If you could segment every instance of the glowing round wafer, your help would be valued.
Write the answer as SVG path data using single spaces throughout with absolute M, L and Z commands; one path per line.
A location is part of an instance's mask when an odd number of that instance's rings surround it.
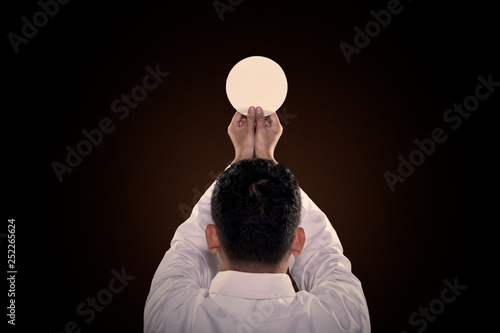
M 229 73 L 226 82 L 226 92 L 229 100 L 233 107 L 239 112 L 246 115 L 250 106 L 258 106 L 262 107 L 265 117 L 277 111 L 281 106 L 286 98 L 288 86 L 285 74 L 281 67 L 274 61 L 268 58 L 261 56 L 252 56 L 243 59 L 234 66 Z

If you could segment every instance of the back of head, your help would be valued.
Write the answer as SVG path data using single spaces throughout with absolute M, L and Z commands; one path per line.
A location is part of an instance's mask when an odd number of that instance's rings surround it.
M 234 270 L 261 271 L 277 266 L 287 253 L 291 245 L 300 222 L 301 201 L 299 184 L 290 171 L 284 166 L 265 159 L 247 159 L 235 163 L 219 176 L 213 191 L 211 202 L 212 217 L 223 250 Z

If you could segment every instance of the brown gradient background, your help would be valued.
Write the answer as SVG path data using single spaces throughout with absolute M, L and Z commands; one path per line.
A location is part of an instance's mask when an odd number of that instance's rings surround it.
M 16 56 L 4 38 L 7 71 L 4 131 L 6 138 L 6 218 L 16 218 L 17 284 L 17 329 L 31 328 L 38 332 L 61 332 L 68 321 L 76 321 L 84 332 L 142 332 L 144 304 L 153 275 L 178 225 L 184 221 L 179 205 L 191 206 L 212 180 L 211 173 L 221 172 L 234 155 L 226 130 L 233 112 L 225 94 L 225 78 L 234 63 L 252 54 L 270 57 L 281 65 L 288 77 L 289 91 L 284 106 L 295 118 L 284 121 L 284 132 L 275 154 L 278 161 L 291 169 L 306 192 L 328 216 L 340 238 L 355 273 L 362 281 L 370 312 L 373 332 L 417 332 L 408 322 L 408 316 L 440 295 L 445 279 L 469 286 L 424 332 L 457 332 L 472 324 L 476 333 L 498 325 L 490 313 L 496 304 L 493 251 L 489 248 L 498 216 L 493 214 L 496 174 L 495 166 L 498 100 L 497 91 L 454 132 L 442 120 L 443 111 L 474 93 L 478 76 L 491 74 L 498 82 L 498 19 L 487 1 L 464 4 L 455 2 L 403 1 L 404 10 L 347 65 L 338 44 L 343 41 L 353 44 L 354 26 L 362 27 L 371 19 L 370 10 L 386 9 L 387 1 L 294 2 L 245 0 L 220 21 L 210 1 L 187 1 L 90 3 L 75 1 L 61 7 L 58 13 Z M 444 128 L 449 140 L 437 146 L 435 152 L 392 194 L 382 174 L 387 170 L 396 172 L 398 154 L 406 157 L 415 147 L 413 140 L 427 138 L 435 127 Z M 80 131 L 96 128 L 101 118 L 111 118 L 116 129 L 59 184 L 50 166 L 53 160 L 64 162 L 66 145 L 74 146 L 84 138 Z M 146 66 L 158 65 L 170 75 L 123 121 L 109 109 L 112 101 L 142 82 Z M 75 313 L 76 306 L 107 286 L 112 268 L 137 277 L 88 325 Z M 34 0 L 6 10 L 4 36 L 10 31 L 19 32 L 22 18 L 40 9 Z

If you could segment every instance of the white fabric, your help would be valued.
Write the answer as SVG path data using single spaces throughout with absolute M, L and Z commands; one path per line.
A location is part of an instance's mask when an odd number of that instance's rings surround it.
M 306 241 L 302 253 L 290 261 L 290 272 L 300 291 L 295 293 L 290 278 L 285 274 L 248 273 L 233 271 L 219 272 L 216 255 L 208 253 L 205 235 L 205 227 L 212 223 L 210 205 L 214 182 L 194 207 L 191 215 L 176 231 L 171 243 L 153 278 L 150 291 L 146 301 L 144 313 L 144 332 L 213 333 L 229 332 L 299 332 L 371 332 L 368 310 L 360 281 L 352 274 L 350 261 L 345 257 L 338 237 L 327 217 L 301 189 L 302 200 L 301 227 L 305 229 Z

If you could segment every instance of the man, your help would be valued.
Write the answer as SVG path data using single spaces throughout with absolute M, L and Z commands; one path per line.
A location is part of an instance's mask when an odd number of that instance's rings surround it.
M 265 118 L 261 108 L 250 107 L 246 117 L 236 112 L 227 130 L 235 148 L 235 159 L 194 206 L 191 216 L 178 228 L 166 253 L 153 278 L 151 289 L 146 301 L 144 316 L 144 332 L 208 333 L 213 332 L 370 332 L 369 316 L 366 301 L 359 280 L 352 274 L 349 260 L 344 256 L 341 244 L 327 217 L 300 188 L 290 171 L 275 161 L 274 150 L 283 130 L 275 113 Z M 296 293 L 291 281 L 286 273 L 288 268 L 299 289 Z

